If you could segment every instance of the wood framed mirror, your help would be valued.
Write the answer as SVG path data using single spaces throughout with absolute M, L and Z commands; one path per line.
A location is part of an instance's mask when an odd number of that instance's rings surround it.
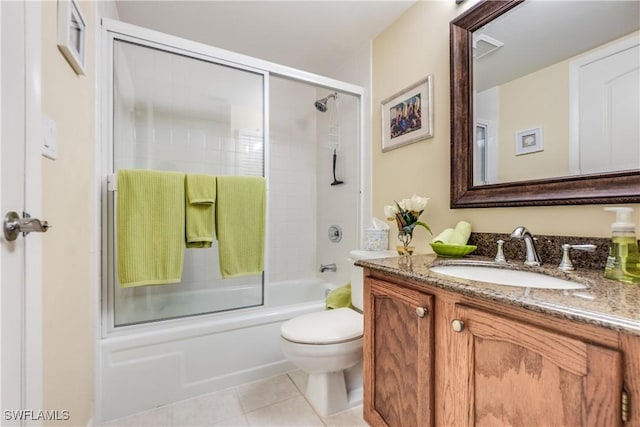
M 504 0 L 500 1 L 482 1 L 455 19 L 450 24 L 451 98 L 451 171 L 450 208 L 562 205 L 630 203 L 640 203 L 640 165 L 623 170 L 604 172 L 570 173 L 547 177 L 500 182 L 478 183 L 477 172 L 474 168 L 474 146 L 476 142 L 477 123 L 474 114 L 474 32 L 482 30 L 489 24 L 525 5 L 524 0 Z M 571 21 L 579 22 L 586 32 L 592 29 L 576 18 L 567 16 L 564 23 Z M 550 152 L 553 141 L 548 141 L 545 134 L 545 150 Z M 636 115 L 631 124 L 640 129 L 640 119 Z M 635 136 L 631 144 L 640 147 L 640 141 Z M 545 24 L 537 21 L 538 29 L 545 28 Z M 509 161 L 519 160 L 514 152 Z M 536 153 L 525 155 L 532 159 Z M 555 2 L 526 2 L 531 3 L 559 3 Z M 508 142 L 512 148 L 514 139 Z

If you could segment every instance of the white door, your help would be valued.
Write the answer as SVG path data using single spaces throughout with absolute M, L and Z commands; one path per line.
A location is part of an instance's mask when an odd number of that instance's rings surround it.
M 25 211 L 38 215 L 41 202 L 39 145 L 40 125 L 39 77 L 40 69 L 40 9 L 36 2 L 0 1 L 0 41 L 1 45 L 0 72 L 0 212 L 2 220 L 9 211 L 16 211 L 21 217 Z M 0 231 L 0 402 L 1 406 L 0 425 L 32 424 L 37 415 L 22 411 L 26 409 L 42 410 L 41 325 L 41 299 L 40 292 L 41 276 L 40 233 L 33 233 L 25 238 L 21 234 L 12 242 Z M 28 34 L 34 27 L 37 34 Z
M 578 99 L 572 103 L 572 108 L 577 107 L 577 111 L 572 111 L 575 127 L 572 131 L 578 130 L 572 143 L 571 162 L 572 171 L 576 173 L 594 173 L 627 170 L 640 168 L 640 127 L 637 120 L 640 115 L 640 38 L 634 37 L 606 47 L 576 61 L 572 66 L 572 78 L 578 78 L 574 83 Z

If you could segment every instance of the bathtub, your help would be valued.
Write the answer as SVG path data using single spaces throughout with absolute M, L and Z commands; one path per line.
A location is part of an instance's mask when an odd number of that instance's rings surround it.
M 99 379 L 100 417 L 102 421 L 111 420 L 188 398 L 283 373 L 293 369 L 293 365 L 285 359 L 280 350 L 279 329 L 282 322 L 302 314 L 323 310 L 326 293 L 336 286 L 317 280 L 272 283 L 267 286 L 267 306 L 252 308 L 185 319 L 180 319 L 125 328 L 99 341 Z

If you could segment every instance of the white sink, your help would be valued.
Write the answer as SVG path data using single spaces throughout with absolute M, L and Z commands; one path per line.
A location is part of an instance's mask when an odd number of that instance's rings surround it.
M 586 285 L 576 282 L 533 272 L 480 266 L 441 265 L 429 268 L 433 272 L 453 277 L 510 286 L 534 288 L 555 289 L 583 289 L 587 287 Z

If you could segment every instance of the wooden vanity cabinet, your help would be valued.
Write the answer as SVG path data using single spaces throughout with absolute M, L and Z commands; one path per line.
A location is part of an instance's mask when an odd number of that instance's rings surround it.
M 456 304 L 455 333 L 451 350 L 458 368 L 450 371 L 452 385 L 456 391 L 456 405 L 469 410 L 458 411 L 457 425 L 478 426 L 621 426 L 622 356 L 619 351 L 592 344 L 487 311 Z
M 479 300 L 422 284 L 368 272 L 365 276 L 364 390 L 364 418 L 372 426 L 629 426 L 640 426 L 638 414 L 627 412 L 628 422 L 623 422 L 622 395 L 637 397 L 640 372 L 637 352 L 639 340 L 634 337 L 619 338 L 618 332 L 558 319 L 522 309 Z M 416 315 L 416 307 L 428 307 L 428 314 L 421 318 Z
M 402 426 L 411 427 L 432 425 L 433 415 L 433 326 L 433 297 L 425 293 L 404 288 L 378 280 L 370 279 L 365 282 L 364 307 L 365 316 L 363 345 L 365 357 L 363 370 L 366 381 L 364 385 L 364 418 L 372 426 Z

